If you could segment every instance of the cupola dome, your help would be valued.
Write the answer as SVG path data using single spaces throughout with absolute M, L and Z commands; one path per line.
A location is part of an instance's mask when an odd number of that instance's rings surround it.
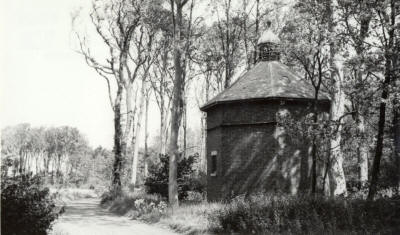
M 280 40 L 278 36 L 269 28 L 262 34 L 257 43 L 257 45 L 259 45 L 265 43 L 271 43 L 280 44 Z
M 257 43 L 258 49 L 258 61 L 278 61 L 280 58 L 280 40 L 278 36 L 271 30 L 271 22 L 267 22 L 267 26 L 268 26 L 267 30 L 262 34 Z

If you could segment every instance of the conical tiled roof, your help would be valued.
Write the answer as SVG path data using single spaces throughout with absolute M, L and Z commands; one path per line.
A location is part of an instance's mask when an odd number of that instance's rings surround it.
M 278 98 L 285 99 L 303 99 L 314 100 L 314 89 L 312 85 L 297 75 L 288 67 L 278 61 L 259 61 L 253 68 L 248 71 L 235 82 L 230 87 L 223 91 L 200 108 L 204 111 L 216 104 L 237 101 L 267 99 L 274 99 Z M 326 94 L 320 94 L 318 99 L 328 101 L 330 100 Z

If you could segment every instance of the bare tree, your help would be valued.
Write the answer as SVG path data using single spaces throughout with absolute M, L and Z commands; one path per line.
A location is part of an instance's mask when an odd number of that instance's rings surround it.
M 185 85 L 185 79 L 184 75 L 186 62 L 185 53 L 188 46 L 188 40 L 184 41 L 184 32 L 190 32 L 191 23 L 188 24 L 189 29 L 184 30 L 183 17 L 183 9 L 189 0 L 170 0 L 171 11 L 172 15 L 174 29 L 173 32 L 173 57 L 175 73 L 174 79 L 172 96 L 170 138 L 168 147 L 169 159 L 169 177 L 168 190 L 169 202 L 172 208 L 179 206 L 177 176 L 177 162 L 180 155 L 178 143 L 179 132 L 183 111 L 183 97 Z M 190 12 L 192 12 L 194 4 L 194 0 L 191 0 Z
M 160 141 L 160 148 L 159 152 L 162 154 L 166 154 L 166 144 L 168 140 L 168 125 L 165 125 L 168 123 L 169 111 L 171 103 L 172 97 L 172 83 L 173 75 L 170 69 L 170 62 L 169 57 L 172 44 L 170 44 L 171 38 L 167 29 L 163 33 L 161 37 L 160 44 L 160 52 L 157 59 L 155 61 L 149 81 L 154 92 L 155 99 L 160 112 L 160 131 L 159 135 Z
M 140 93 L 141 95 L 139 103 L 139 108 L 138 106 L 139 111 L 136 124 L 135 143 L 133 146 L 133 155 L 132 166 L 131 183 L 134 187 L 136 185 L 137 181 L 138 159 L 139 161 L 139 146 L 138 141 L 141 134 L 143 117 L 144 113 L 148 111 L 148 107 L 149 97 L 148 92 L 149 94 L 149 84 L 147 81 L 143 81 L 143 84 L 142 84 Z M 147 128 L 145 125 L 145 135 L 147 135 Z M 145 121 L 147 124 L 147 117 L 148 119 L 147 115 Z M 145 145 L 147 145 L 147 140 L 145 140 Z
M 108 53 L 107 57 L 102 60 L 94 55 L 90 49 L 87 38 L 81 34 L 76 33 L 79 43 L 79 47 L 78 51 L 84 58 L 87 64 L 95 70 L 101 77 L 105 79 L 107 85 L 110 104 L 114 115 L 114 158 L 112 185 L 112 190 L 115 195 L 121 194 L 121 179 L 124 167 L 124 160 L 128 153 L 129 148 L 135 135 L 135 115 L 134 94 L 136 78 L 142 75 L 142 69 L 150 58 L 146 45 L 151 39 L 151 37 L 146 37 L 146 32 L 142 21 L 144 13 L 152 3 L 142 0 L 118 0 L 110 1 L 94 0 L 90 17 L 91 21 L 98 35 L 103 42 L 107 49 Z M 134 40 L 136 47 L 131 46 Z
M 215 1 L 215 6 L 217 9 L 217 21 L 215 25 L 218 39 L 219 38 L 218 44 L 219 44 L 223 53 L 225 72 L 224 71 L 225 76 L 224 87 L 225 89 L 229 87 L 236 67 L 240 58 L 239 53 L 239 44 L 243 29 L 241 26 L 240 15 L 234 15 L 232 12 L 232 0 L 224 0 L 221 4 L 222 9 L 221 12 L 222 18 L 220 15 L 219 8 L 220 2 Z
M 149 112 L 149 106 L 151 91 L 151 89 L 147 89 L 147 91 L 145 95 L 145 118 L 144 143 L 144 155 L 143 153 L 144 159 L 144 177 L 147 177 L 148 175 L 148 154 L 149 156 L 148 149 L 148 137 L 149 135 L 148 130 Z
M 148 102 L 148 95 L 150 87 L 148 79 L 150 71 L 154 62 L 158 56 L 159 52 L 159 44 L 156 39 L 156 35 L 159 30 L 156 20 L 159 9 L 153 6 L 151 10 L 147 12 L 146 16 L 144 18 L 144 22 L 140 28 L 140 33 L 138 39 L 134 40 L 134 44 L 138 52 L 143 52 L 141 53 L 145 55 L 137 55 L 144 57 L 143 63 L 141 69 L 142 70 L 141 77 L 141 86 L 139 96 L 136 100 L 140 100 L 136 104 L 134 113 L 138 112 L 137 117 L 135 132 L 132 141 L 133 155 L 131 172 L 131 184 L 136 186 L 137 173 L 138 169 L 139 147 L 138 141 L 141 134 L 142 127 L 142 123 L 143 115 L 145 107 L 145 103 Z M 134 59 L 131 60 L 135 61 Z

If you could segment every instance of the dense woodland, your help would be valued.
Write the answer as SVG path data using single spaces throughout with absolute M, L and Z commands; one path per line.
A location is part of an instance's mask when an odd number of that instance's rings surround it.
M 99 184 L 106 186 L 103 182 L 111 180 L 111 173 L 109 170 L 112 163 L 112 155 L 111 151 L 98 147 L 94 149 L 89 146 L 86 137 L 76 128 L 67 126 L 57 127 L 32 127 L 28 124 L 19 124 L 19 125 L 7 127 L 2 130 L 2 177 L 30 174 L 39 175 L 45 178 L 46 183 L 64 186 L 78 186 L 90 184 L 95 185 Z
M 395 0 L 297 0 L 278 1 L 268 0 L 169 0 L 114 0 L 110 1 L 94 0 L 89 15 L 79 11 L 72 14 L 73 30 L 76 41 L 76 50 L 88 65 L 94 69 L 107 87 L 110 107 L 114 115 L 114 146 L 112 151 L 101 148 L 91 149 L 82 133 L 71 127 L 47 128 L 34 127 L 24 124 L 2 130 L 2 174 L 17 175 L 28 171 L 46 176 L 51 183 L 87 183 L 95 180 L 109 182 L 113 195 L 120 195 L 125 187 L 140 187 L 148 170 L 148 162 L 157 161 L 158 154 L 169 155 L 168 195 L 170 206 L 178 206 L 178 161 L 196 152 L 200 155 L 195 172 L 205 172 L 205 116 L 187 117 L 189 107 L 199 107 L 219 92 L 227 88 L 243 73 L 254 66 L 257 50 L 257 40 L 271 22 L 272 29 L 281 39 L 282 61 L 314 86 L 316 100 L 319 93 L 329 94 L 331 101 L 330 115 L 315 112 L 303 120 L 294 120 L 287 116 L 277 117 L 279 124 L 287 128 L 287 135 L 300 135 L 312 143 L 312 178 L 307 193 L 339 196 L 361 191 L 373 200 L 379 190 L 391 188 L 394 192 L 400 188 L 400 111 L 399 107 L 400 3 Z M 158 106 L 160 117 L 159 133 L 148 133 L 149 106 L 152 101 Z M 200 130 L 189 127 L 188 118 L 196 118 L 201 124 Z M 100 39 L 104 48 L 94 48 L 91 43 Z M 144 145 L 139 144 L 139 137 L 144 135 Z M 150 141 L 149 136 L 155 137 L 156 141 Z

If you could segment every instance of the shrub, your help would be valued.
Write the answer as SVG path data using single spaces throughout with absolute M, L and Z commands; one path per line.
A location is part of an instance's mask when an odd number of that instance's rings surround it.
M 134 219 L 138 219 L 150 222 L 158 222 L 161 216 L 165 214 L 167 206 L 166 202 L 162 200 L 160 196 L 153 194 L 152 195 L 143 193 L 124 193 L 124 194 L 114 199 L 109 200 L 102 205 L 107 206 L 110 211 L 116 214 L 121 215 L 126 215 Z
M 188 192 L 193 191 L 202 193 L 204 189 L 204 185 L 198 177 L 194 177 L 194 169 L 193 164 L 197 161 L 198 155 L 193 155 L 186 158 L 182 158 L 178 163 L 177 175 L 178 187 L 178 195 L 180 200 L 188 198 Z M 149 167 L 149 175 L 145 181 L 145 185 L 148 193 L 153 194 L 158 194 L 168 199 L 168 188 L 169 166 L 169 156 L 160 154 L 159 156 L 160 164 L 155 164 Z
M 215 220 L 208 220 L 208 216 L 215 214 L 215 211 L 219 210 L 223 205 L 219 203 L 211 203 L 204 201 L 200 203 L 194 204 L 183 203 L 180 207 L 173 210 L 171 209 L 167 210 L 167 213 L 161 218 L 160 223 L 166 225 L 170 228 L 180 233 L 187 234 L 209 234 L 209 232 L 215 229 L 218 225 Z
M 208 216 L 210 221 L 219 221 L 220 227 L 218 232 L 242 232 L 246 234 L 255 233 L 269 233 L 304 234 L 349 233 L 349 232 L 362 233 L 393 233 L 400 232 L 400 202 L 399 198 L 385 199 L 381 199 L 371 202 L 358 199 L 336 199 L 297 197 L 281 197 L 261 195 L 255 195 L 247 198 L 243 197 L 237 197 L 213 215 Z
M 105 192 L 101 194 L 100 198 L 101 198 L 100 204 L 103 205 L 107 205 L 107 204 L 112 202 L 115 199 L 113 195 L 110 191 L 105 191 Z
M 2 178 L 1 185 L 1 214 L 2 234 L 21 235 L 45 235 L 46 231 L 50 229 L 53 221 L 58 217 L 59 213 L 55 211 L 55 202 L 51 199 L 48 188 L 44 188 L 42 184 L 41 178 L 37 176 L 33 177 L 30 175 L 22 175 L 17 177 L 7 178 Z

